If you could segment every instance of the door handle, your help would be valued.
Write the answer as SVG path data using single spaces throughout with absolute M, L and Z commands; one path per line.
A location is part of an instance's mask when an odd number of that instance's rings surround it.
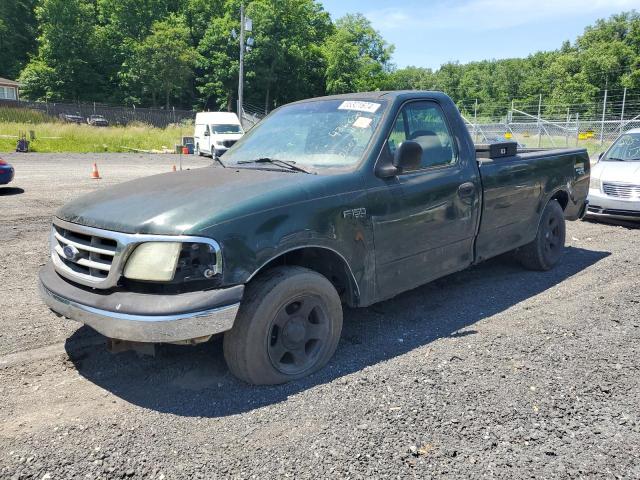
M 475 185 L 471 182 L 466 182 L 462 184 L 461 184 L 458 189 L 458 194 L 460 198 L 466 198 L 473 197 L 475 194 L 475 189 L 476 191 Z

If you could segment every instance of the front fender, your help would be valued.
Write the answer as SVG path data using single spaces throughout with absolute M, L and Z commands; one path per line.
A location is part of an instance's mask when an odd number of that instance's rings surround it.
M 361 301 L 366 303 L 372 292 L 375 265 L 373 253 L 373 228 L 364 208 L 366 196 L 361 190 L 303 202 L 240 218 L 211 228 L 206 234 L 220 243 L 223 256 L 223 284 L 229 286 L 247 283 L 267 264 L 278 257 L 294 250 L 311 247 L 329 249 L 344 259 L 357 286 Z M 348 213 L 358 209 L 364 209 L 364 214 L 354 216 Z

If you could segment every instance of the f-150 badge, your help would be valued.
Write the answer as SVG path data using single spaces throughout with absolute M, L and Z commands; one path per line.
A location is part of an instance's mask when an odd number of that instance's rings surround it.
M 350 218 L 356 219 L 361 218 L 365 218 L 366 216 L 366 209 L 364 208 L 355 208 L 357 209 L 352 209 L 343 211 L 343 218 L 347 219 Z

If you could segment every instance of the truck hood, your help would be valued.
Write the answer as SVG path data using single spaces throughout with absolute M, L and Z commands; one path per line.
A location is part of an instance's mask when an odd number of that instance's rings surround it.
M 634 184 L 640 184 L 640 161 L 627 161 L 623 162 L 615 161 L 602 161 L 593 167 L 591 175 L 595 178 L 599 178 L 601 181 L 616 182 Z
M 126 233 L 142 233 L 171 235 L 188 234 L 195 235 L 204 233 L 205 229 L 217 224 L 277 207 L 310 199 L 324 189 L 321 176 L 298 173 L 270 171 L 266 170 L 206 167 L 192 170 L 151 176 L 102 189 L 80 197 L 59 209 L 55 216 L 72 223 Z

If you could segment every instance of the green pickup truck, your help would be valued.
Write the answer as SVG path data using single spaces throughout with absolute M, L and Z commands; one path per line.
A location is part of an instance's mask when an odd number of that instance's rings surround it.
M 505 252 L 513 251 L 525 267 L 540 270 L 552 269 L 564 252 L 565 219 L 575 220 L 584 215 L 589 184 L 590 161 L 584 149 L 517 151 L 508 143 L 476 148 L 454 103 L 444 93 L 411 91 L 361 93 L 311 99 L 280 107 L 252 129 L 221 158 L 222 165 L 152 176 L 97 191 L 67 204 L 55 214 L 51 231 L 51 260 L 40 270 L 40 291 L 45 303 L 57 314 L 82 322 L 108 337 L 131 342 L 164 343 L 200 343 L 224 331 L 223 352 L 232 374 L 252 384 L 276 384 L 303 377 L 325 366 L 339 343 L 343 319 L 342 306 L 365 307 Z

